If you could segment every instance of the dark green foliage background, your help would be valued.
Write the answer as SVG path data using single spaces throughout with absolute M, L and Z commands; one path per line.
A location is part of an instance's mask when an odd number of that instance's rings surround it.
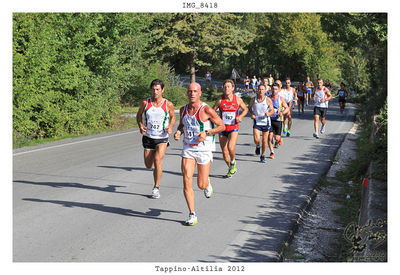
M 138 106 L 141 99 L 150 95 L 149 83 L 157 77 L 165 81 L 165 97 L 178 106 L 186 102 L 185 89 L 176 74 L 188 75 L 190 67 L 198 75 L 203 76 L 207 70 L 211 71 L 215 80 L 229 78 L 233 67 L 243 76 L 250 75 L 264 76 L 271 73 L 277 78 L 289 76 L 294 80 L 302 80 L 309 74 L 314 82 L 317 75 L 338 85 L 343 80 L 349 89 L 356 90 L 356 101 L 370 112 L 383 115 L 387 94 L 387 13 L 331 13 L 327 14 L 305 13 L 186 14 L 178 13 L 13 13 L 13 139 L 39 139 L 51 137 L 59 137 L 70 134 L 83 134 L 94 129 L 113 128 L 124 106 Z M 386 140 L 387 118 L 378 120 L 381 137 Z

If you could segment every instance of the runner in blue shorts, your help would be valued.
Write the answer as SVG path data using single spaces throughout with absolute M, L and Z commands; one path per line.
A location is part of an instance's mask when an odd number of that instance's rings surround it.
M 265 152 L 268 145 L 268 140 L 271 123 L 270 116 L 275 113 L 271 99 L 265 95 L 266 91 L 266 84 L 261 84 L 258 88 L 256 97 L 252 98 L 249 104 L 248 109 L 250 111 L 251 117 L 254 121 L 253 128 L 253 133 L 254 141 L 256 145 L 256 155 L 260 155 L 260 137 L 262 132 L 262 144 L 260 160 L 263 163 L 265 163 Z
M 314 88 L 314 85 L 312 81 L 311 81 L 309 76 L 307 76 L 307 79 L 305 83 L 306 93 L 306 106 L 308 106 L 308 103 L 311 98 L 311 95 Z

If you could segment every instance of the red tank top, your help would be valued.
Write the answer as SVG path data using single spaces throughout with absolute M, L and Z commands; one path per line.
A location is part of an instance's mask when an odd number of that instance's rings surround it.
M 230 131 L 235 129 L 239 129 L 239 125 L 240 124 L 236 123 L 236 118 L 238 115 L 239 106 L 237 102 L 237 98 L 234 94 L 233 97 L 232 101 L 227 101 L 224 96 L 221 96 L 221 103 L 219 107 L 221 113 L 221 117 L 224 123 L 226 128 L 225 131 Z

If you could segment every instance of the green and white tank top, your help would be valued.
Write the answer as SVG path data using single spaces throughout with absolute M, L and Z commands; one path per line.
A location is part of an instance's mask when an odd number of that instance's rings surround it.
M 146 104 L 144 113 L 145 115 L 145 122 L 147 129 L 146 133 L 144 135 L 150 138 L 159 139 L 168 138 L 168 133 L 164 130 L 169 124 L 169 115 L 167 107 L 168 102 L 165 98 L 163 102 L 160 107 L 155 107 L 152 102 L 150 98 L 146 98 Z
M 215 136 L 207 136 L 205 141 L 199 143 L 197 140 L 199 133 L 203 131 L 212 129 L 214 124 L 209 120 L 203 122 L 200 117 L 200 112 L 207 104 L 203 102 L 193 116 L 188 115 L 188 105 L 185 105 L 182 115 L 182 121 L 184 126 L 183 131 L 184 129 L 183 150 L 204 151 L 215 151 Z

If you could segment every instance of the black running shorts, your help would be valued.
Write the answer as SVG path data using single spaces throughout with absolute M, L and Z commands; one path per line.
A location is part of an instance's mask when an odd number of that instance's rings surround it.
M 142 142 L 144 149 L 151 150 L 155 150 L 157 145 L 163 144 L 167 144 L 168 147 L 169 145 L 168 138 L 158 139 L 149 138 L 149 137 L 143 135 L 142 140 Z
M 271 121 L 271 127 L 270 132 L 272 132 L 276 135 L 281 135 L 282 129 L 282 121 L 272 120 Z
M 314 109 L 314 115 L 318 115 L 323 118 L 326 116 L 327 110 L 329 108 L 323 108 L 315 106 Z

